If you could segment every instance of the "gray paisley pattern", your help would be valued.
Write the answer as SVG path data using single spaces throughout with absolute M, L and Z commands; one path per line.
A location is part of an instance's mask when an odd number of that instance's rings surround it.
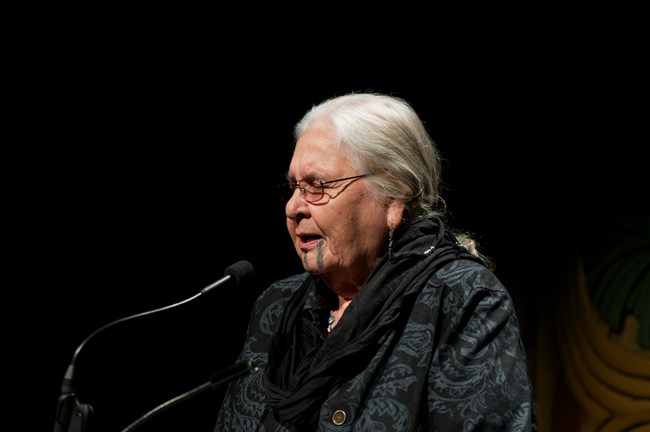
M 321 407 L 319 431 L 341 432 L 346 431 L 370 432 L 407 431 L 537 431 L 536 409 L 527 369 L 526 357 L 512 301 L 506 290 L 490 270 L 479 264 L 465 260 L 456 260 L 446 265 L 432 277 L 418 297 L 404 329 L 391 331 L 366 369 L 332 393 Z M 261 294 L 253 308 L 245 343 L 239 359 L 252 359 L 260 366 L 259 370 L 230 384 L 226 392 L 214 432 L 256 431 L 279 432 L 295 432 L 293 428 L 278 424 L 264 401 L 263 375 L 272 332 L 285 303 L 306 278 L 308 274 L 301 274 L 276 282 Z M 332 419 L 337 411 L 346 413 L 344 424 L 336 425 Z

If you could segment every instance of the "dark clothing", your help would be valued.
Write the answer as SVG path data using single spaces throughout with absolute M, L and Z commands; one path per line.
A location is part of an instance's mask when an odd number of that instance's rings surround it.
M 230 384 L 224 398 L 215 431 L 425 431 L 522 431 L 537 430 L 536 415 L 525 355 L 512 302 L 504 287 L 491 271 L 458 245 L 439 219 L 433 219 L 403 228 L 396 241 L 393 253 L 385 258 L 348 307 L 340 321 L 328 336 L 325 330 L 327 316 L 337 299 L 318 277 L 301 274 L 273 283 L 255 302 L 241 359 L 251 359 L 260 369 Z

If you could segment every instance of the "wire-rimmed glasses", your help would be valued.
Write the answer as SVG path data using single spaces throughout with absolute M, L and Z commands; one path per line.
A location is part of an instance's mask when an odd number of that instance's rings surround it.
M 316 178 L 312 179 L 289 180 L 277 186 L 279 186 L 283 200 L 288 201 L 293 195 L 296 189 L 300 189 L 302 198 L 309 203 L 313 203 L 317 202 L 323 198 L 325 194 L 325 185 L 339 182 L 361 178 L 368 176 L 370 174 L 363 174 L 361 175 L 352 176 L 334 180 L 324 181 Z

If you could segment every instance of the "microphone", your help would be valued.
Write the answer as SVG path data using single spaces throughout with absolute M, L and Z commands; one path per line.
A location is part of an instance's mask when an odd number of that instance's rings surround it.
M 224 277 L 220 279 L 212 284 L 201 289 L 199 294 L 204 294 L 225 283 L 232 280 L 236 287 L 245 279 L 249 278 L 255 273 L 252 265 L 249 261 L 242 260 L 226 268 L 224 273 Z
M 125 317 L 111 322 L 96 330 L 83 340 L 74 353 L 71 361 L 64 375 L 61 388 L 61 394 L 58 401 L 55 417 L 54 432 L 83 432 L 87 430 L 93 410 L 92 406 L 79 403 L 76 386 L 74 378 L 76 361 L 79 354 L 88 341 L 97 334 L 115 325 L 129 320 L 167 310 L 189 302 L 227 283 L 231 283 L 237 286 L 254 275 L 254 268 L 250 262 L 242 260 L 227 267 L 222 278 L 202 289 L 196 294 L 182 301 L 156 309 Z

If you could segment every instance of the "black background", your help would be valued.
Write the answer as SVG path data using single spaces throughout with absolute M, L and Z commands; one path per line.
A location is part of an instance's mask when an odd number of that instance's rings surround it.
M 646 132 L 637 128 L 647 114 L 642 62 L 627 42 L 635 39 L 634 28 L 613 44 L 608 34 L 560 38 L 543 25 L 528 33 L 524 24 L 510 32 L 486 31 L 464 39 L 460 29 L 438 38 L 426 33 L 402 40 L 364 36 L 349 40 L 309 40 L 316 29 L 291 29 L 286 39 L 260 32 L 248 43 L 242 33 L 222 30 L 225 18 L 217 24 L 173 19 L 169 10 L 162 22 L 141 14 L 138 21 L 85 19 L 82 23 L 48 26 L 49 31 L 23 35 L 28 47 L 16 51 L 9 121 L 13 131 L 6 152 L 7 229 L 10 278 L 7 326 L 13 349 L 5 354 L 26 369 L 17 373 L 24 406 L 29 406 L 31 430 L 51 430 L 63 375 L 77 347 L 88 336 L 111 321 L 185 300 L 224 275 L 225 268 L 239 260 L 249 260 L 257 271 L 252 281 L 233 290 L 230 286 L 173 309 L 114 326 L 90 339 L 76 361 L 78 397 L 95 408 L 93 431 L 119 431 L 152 408 L 207 381 L 212 374 L 232 364 L 242 341 L 253 298 L 272 281 L 301 270 L 284 225 L 283 208 L 274 187 L 287 168 L 291 153 L 292 126 L 313 103 L 350 91 L 379 91 L 407 98 L 421 115 L 443 155 L 444 192 L 453 225 L 473 233 L 497 265 L 497 273 L 515 298 L 527 346 L 535 346 L 535 306 L 540 272 L 553 266 L 553 256 L 571 247 L 580 235 L 597 235 L 597 229 L 584 234 L 612 211 L 644 211 L 647 199 Z M 212 431 L 222 390 L 208 391 L 155 418 L 140 430 Z

